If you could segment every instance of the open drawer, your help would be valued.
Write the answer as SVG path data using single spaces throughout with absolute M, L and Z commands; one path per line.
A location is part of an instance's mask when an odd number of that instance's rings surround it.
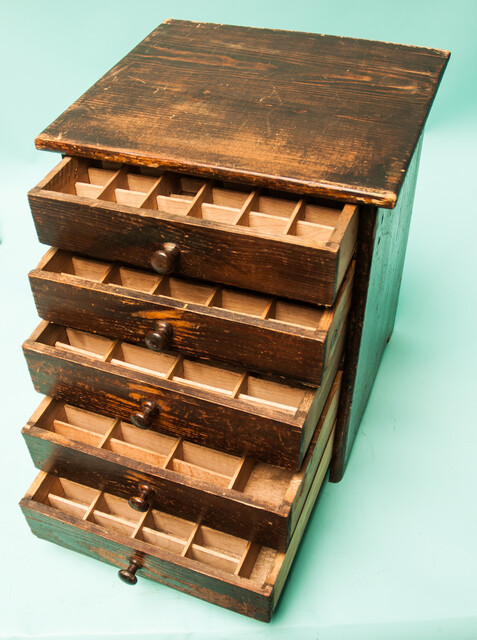
M 325 373 L 321 386 L 316 389 L 268 380 L 245 372 L 189 360 L 180 355 L 157 353 L 143 347 L 43 321 L 23 346 L 32 379 L 37 391 L 82 408 L 132 421 L 136 426 L 185 437 L 194 442 L 236 455 L 248 454 L 261 461 L 298 471 L 304 458 L 338 369 L 345 331 L 343 326 L 334 348 L 334 353 Z
M 181 174 L 67 156 L 28 196 L 40 242 L 106 260 L 116 260 L 141 267 L 152 268 L 161 273 L 211 281 L 317 304 L 332 306 L 353 254 L 357 236 L 357 206 L 295 196 L 282 192 L 254 190 L 246 186 L 195 178 Z
M 144 343 L 156 352 L 172 349 L 203 359 L 219 360 L 253 371 L 263 371 L 270 375 L 281 376 L 319 385 L 333 351 L 333 346 L 349 311 L 354 267 L 352 262 L 333 308 L 318 307 L 226 287 L 142 271 L 120 264 L 95 260 L 51 248 L 36 269 L 30 272 L 29 277 L 39 315 L 48 321 L 136 343 Z
M 258 461 L 247 455 L 237 457 L 192 443 L 185 439 L 140 429 L 127 422 L 67 405 L 64 401 L 45 398 L 22 432 L 35 465 L 41 470 L 109 492 L 131 501 L 132 506 L 142 512 L 150 506 L 190 519 L 201 518 L 202 523 L 232 534 L 246 536 L 253 530 L 255 541 L 284 551 L 290 541 L 336 418 L 341 376 L 340 372 L 333 385 L 301 470 L 296 473 Z
M 332 432 L 310 488 L 291 542 L 286 552 L 257 543 L 251 531 L 248 536 L 232 535 L 205 525 L 199 520 L 189 520 L 152 508 L 143 513 L 133 510 L 125 499 L 69 480 L 41 472 L 20 504 L 31 530 L 35 535 L 120 568 L 120 578 L 133 585 L 139 576 L 157 581 L 216 604 L 263 621 L 269 621 L 279 598 L 330 461 L 333 437 Z

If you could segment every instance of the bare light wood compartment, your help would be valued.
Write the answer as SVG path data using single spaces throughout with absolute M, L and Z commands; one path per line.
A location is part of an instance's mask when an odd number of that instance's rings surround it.
M 179 256 L 171 267 L 175 275 L 207 280 L 317 304 L 332 305 L 353 254 L 357 236 L 357 206 L 311 198 L 307 199 L 271 190 L 258 190 L 225 182 L 199 179 L 177 173 L 148 170 L 146 176 L 141 168 L 127 165 L 117 166 L 77 157 L 65 159 L 28 195 L 40 241 L 64 249 L 78 251 L 100 259 L 119 260 L 150 269 L 153 256 L 167 242 L 178 246 Z M 115 242 L 111 242 L 110 229 L 115 229 Z
M 204 524 L 219 527 L 229 533 L 246 535 L 252 529 L 256 540 L 283 550 L 289 543 L 308 492 L 309 484 L 315 473 L 336 418 L 341 376 L 339 372 L 321 416 L 307 455 L 300 471 L 295 473 L 257 460 L 248 455 L 234 456 L 162 433 L 142 430 L 127 422 L 74 407 L 60 400 L 45 398 L 22 432 L 36 467 L 92 487 L 103 489 L 127 499 L 137 495 L 141 484 L 150 485 L 149 503 L 157 508 L 189 518 L 201 518 Z
M 156 331 L 158 322 L 167 323 L 170 334 L 162 350 L 173 349 L 200 359 L 221 361 L 269 376 L 281 376 L 293 380 L 319 385 L 333 351 L 334 339 L 345 321 L 350 307 L 354 268 L 352 261 L 333 308 L 307 305 L 246 291 L 167 276 L 161 276 L 122 265 L 90 259 L 52 248 L 44 257 L 37 268 L 28 274 L 39 314 L 46 320 L 143 345 L 147 336 Z
M 256 543 L 252 532 L 244 537 L 228 534 L 218 529 L 206 526 L 200 521 L 186 519 L 152 508 L 142 514 L 132 510 L 124 498 L 41 472 L 20 503 L 23 512 L 33 533 L 37 536 L 123 569 L 128 568 L 132 558 L 138 565 L 137 576 L 154 580 L 257 619 L 268 622 L 279 598 L 330 461 L 333 437 L 333 433 L 329 439 L 308 493 L 307 499 L 288 549 L 284 552 Z
M 295 471 L 301 466 L 339 366 L 345 332 L 344 324 L 335 338 L 333 352 L 320 387 L 314 388 L 264 379 L 246 372 L 190 360 L 180 355 L 153 352 L 147 348 L 43 321 L 23 346 L 33 382 L 38 391 L 84 409 L 112 415 L 137 424 L 145 402 L 154 402 L 157 408 L 142 426 L 171 435 L 182 436 L 193 442 L 235 455 L 242 455 L 244 451 L 262 461 Z
M 144 175 L 140 166 L 116 165 L 109 163 L 104 164 L 70 158 L 70 162 L 78 162 L 77 174 L 72 178 L 69 173 L 65 182 L 59 181 L 49 185 L 52 190 L 88 198 L 114 202 L 121 204 L 209 220 L 225 224 L 249 227 L 262 234 L 283 234 L 297 237 L 308 243 L 324 243 L 330 241 L 344 207 L 331 202 L 328 206 L 307 203 L 305 199 L 283 194 L 261 195 L 259 191 L 244 186 L 237 190 L 237 185 L 231 187 L 224 183 L 218 183 L 172 172 L 157 171 L 156 175 L 150 170 Z

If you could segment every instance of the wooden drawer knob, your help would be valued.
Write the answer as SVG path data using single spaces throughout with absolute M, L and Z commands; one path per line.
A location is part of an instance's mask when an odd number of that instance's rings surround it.
M 154 253 L 151 259 L 151 267 L 157 272 L 161 274 L 171 274 L 175 269 L 177 264 L 177 260 L 180 253 L 179 247 L 173 243 L 164 243 L 160 249 Z
M 153 417 L 157 415 L 159 411 L 159 408 L 156 402 L 149 400 L 141 403 L 141 410 L 132 414 L 131 414 L 130 418 L 132 423 L 137 427 L 142 429 L 146 429 L 150 428 Z
M 136 571 L 142 568 L 142 564 L 135 558 L 130 558 L 129 565 L 127 569 L 123 569 L 118 572 L 120 579 L 124 582 L 128 584 L 133 585 L 137 583 Z
M 140 483 L 138 488 L 140 493 L 136 496 L 132 496 L 128 501 L 129 505 L 134 509 L 140 512 L 144 512 L 148 510 L 149 506 L 149 500 L 153 494 L 152 487 L 148 484 L 144 483 Z
M 147 333 L 145 337 L 145 344 L 151 350 L 160 352 L 168 348 L 173 334 L 173 330 L 171 324 L 166 321 L 161 321 L 156 323 L 155 329 Z

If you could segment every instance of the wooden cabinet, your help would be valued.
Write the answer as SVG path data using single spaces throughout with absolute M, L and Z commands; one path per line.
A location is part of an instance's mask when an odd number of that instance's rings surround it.
M 34 386 L 47 397 L 21 432 L 40 474 L 20 504 L 34 534 L 118 567 L 121 579 L 132 585 L 141 575 L 261 620 L 270 620 L 325 474 L 336 482 L 342 477 L 384 348 L 392 332 L 414 192 L 423 127 L 449 55 L 443 51 L 326 36 L 166 20 L 39 136 L 36 146 L 66 154 L 56 168 L 28 194 L 39 240 L 53 246 L 29 276 L 41 323 L 23 346 Z

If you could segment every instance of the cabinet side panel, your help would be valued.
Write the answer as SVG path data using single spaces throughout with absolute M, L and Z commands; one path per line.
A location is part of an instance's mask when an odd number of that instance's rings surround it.
M 391 336 L 395 319 L 410 224 L 422 139 L 417 146 L 395 209 L 393 210 L 369 207 L 362 207 L 359 233 L 357 267 L 346 349 L 346 357 L 334 450 L 330 472 L 330 481 L 339 482 L 343 476 L 360 423 L 366 407 L 385 347 Z

